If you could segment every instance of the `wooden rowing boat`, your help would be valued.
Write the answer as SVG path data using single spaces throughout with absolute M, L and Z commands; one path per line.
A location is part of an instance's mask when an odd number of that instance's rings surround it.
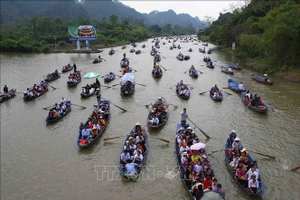
M 69 87 L 70 87 L 78 85 L 81 81 L 82 77 L 81 79 L 81 72 L 80 71 L 77 71 L 71 75 L 78 77 L 76 78 L 76 82 L 70 82 L 68 79 L 67 84 Z
M 233 69 L 240 70 L 241 70 L 241 67 L 237 64 L 233 63 L 229 63 L 229 67 Z
M 83 138 L 81 133 L 82 129 L 82 127 L 79 128 L 79 134 L 77 142 L 77 145 L 81 148 L 85 148 L 90 146 L 98 139 L 103 135 L 106 129 L 109 124 L 111 115 L 110 112 L 110 102 L 107 100 L 101 100 L 99 104 L 99 107 L 103 106 L 107 109 L 106 112 L 108 113 L 104 113 L 105 118 L 106 122 L 104 126 L 103 125 L 101 129 L 98 133 L 98 135 L 94 136 L 90 136 L 84 143 L 83 140 L 85 138 Z M 99 119 L 97 114 L 96 118 L 98 121 L 102 119 L 100 116 Z M 91 116 L 95 116 L 94 111 L 91 115 Z M 86 125 L 88 122 L 87 120 Z
M 54 73 L 52 73 L 46 76 L 48 77 L 46 79 L 43 79 L 47 82 L 51 82 L 60 78 L 61 77 L 60 74 L 54 75 Z M 52 77 L 49 78 L 50 75 Z
M 233 177 L 234 181 L 235 180 L 239 187 L 243 189 L 248 195 L 253 196 L 262 196 L 263 194 L 263 192 L 262 181 L 261 176 L 259 180 L 257 180 L 259 183 L 259 193 L 257 194 L 253 194 L 239 182 L 236 175 L 234 170 L 231 169 L 230 162 L 232 161 L 229 151 L 230 153 L 229 149 L 232 149 L 232 144 L 230 144 L 227 142 L 226 141 L 225 150 L 225 161 L 228 168 L 228 169 Z M 252 164 L 253 160 L 249 153 L 248 152 L 248 159 Z
M 116 75 L 112 72 L 110 72 L 110 73 L 104 76 L 104 82 L 107 83 L 111 82 L 111 81 L 115 80 Z
M 234 73 L 231 69 L 231 68 L 226 67 L 222 66 L 221 65 L 221 70 L 222 72 L 227 74 L 234 75 Z
M 249 103 L 247 102 L 246 101 L 245 94 L 247 93 L 243 92 L 242 91 L 241 96 L 242 100 L 247 106 L 248 107 L 257 112 L 262 113 L 266 113 L 268 110 L 267 104 L 266 106 L 263 102 L 262 105 L 258 106 L 252 106 L 250 101 Z
M 155 78 L 161 78 L 163 74 L 163 72 L 161 68 L 159 67 L 161 66 L 157 66 L 157 68 L 154 68 L 152 71 L 152 76 Z
M 219 90 L 217 91 L 218 95 L 219 96 L 214 97 L 214 94 L 211 89 L 210 94 L 210 96 L 212 100 L 217 101 L 219 102 L 223 100 L 223 95 L 221 91 Z
M 71 104 L 72 106 L 70 99 L 69 99 L 66 104 L 66 108 L 65 112 L 61 115 L 56 117 L 51 117 L 48 115 L 46 119 L 46 122 L 49 123 L 55 122 L 58 121 L 64 117 L 69 113 L 70 110 L 71 112 Z M 53 109 L 55 109 L 55 106 L 50 109 L 50 110 Z
M 128 59 L 127 58 L 123 58 L 120 62 L 120 64 L 121 68 L 125 68 L 129 66 L 130 63 Z
M 47 85 L 45 90 L 42 91 L 37 93 L 37 95 L 33 96 L 29 96 L 25 94 L 24 93 L 23 100 L 25 101 L 29 101 L 39 97 L 46 93 L 48 90 L 48 85 Z
M 274 84 L 272 83 L 274 82 L 269 80 L 269 78 L 266 82 L 265 78 L 256 74 L 252 73 L 252 75 L 251 73 L 252 79 L 256 80 L 258 82 L 270 85 Z
M 99 58 L 101 59 L 97 58 L 95 59 L 94 59 L 92 63 L 95 64 L 99 63 L 103 61 L 103 58 Z
M 246 90 L 245 89 L 241 90 L 238 88 L 238 84 L 239 85 L 234 79 L 228 79 L 228 84 L 229 88 L 236 92 L 241 93 L 241 92 L 245 92 Z
M 134 93 L 135 91 L 135 75 L 132 73 L 129 72 L 124 74 L 120 83 L 121 87 L 120 88 L 120 94 L 123 95 L 129 95 Z
M 72 66 L 62 69 L 62 73 L 65 73 L 70 71 L 73 70 L 73 66 Z
M 161 103 L 160 101 L 159 103 L 160 99 L 159 99 L 152 105 L 150 110 L 149 111 L 147 119 L 147 124 L 148 128 L 156 129 L 160 128 L 166 124 L 168 120 L 169 115 L 168 108 L 169 104 L 166 102 L 165 98 L 160 97 L 161 99 Z M 159 122 L 157 125 L 154 125 L 151 121 L 153 116 L 158 114 Z
M 138 179 L 139 176 L 141 172 L 143 166 L 145 166 L 147 160 L 148 152 L 147 147 L 148 149 L 148 141 L 146 129 L 139 124 L 141 123 L 137 123 L 133 129 L 130 132 L 125 141 L 123 147 L 122 145 L 122 150 L 121 154 L 122 154 L 126 145 L 126 141 L 128 141 L 129 144 L 131 141 L 131 137 L 135 139 L 136 139 L 136 136 L 138 135 L 143 137 L 143 142 L 140 142 L 141 146 L 143 146 L 144 152 L 142 152 L 143 158 L 142 162 L 139 164 L 138 165 L 136 170 L 137 174 L 127 174 L 126 165 L 127 164 L 123 164 L 120 156 L 120 173 L 123 179 L 127 180 L 129 179 L 134 180 Z M 140 126 L 141 128 L 141 132 L 137 134 L 136 132 L 135 129 L 136 126 Z
M 188 90 L 188 95 L 180 95 L 181 88 L 177 87 L 179 86 L 180 86 L 180 85 L 176 86 L 176 93 L 179 98 L 187 100 L 190 98 L 190 90 L 186 84 L 183 84 L 182 86 Z
M 197 71 L 198 70 L 191 70 L 190 68 L 189 72 L 189 76 L 195 79 L 197 79 L 199 75 Z
M 1 94 L 0 101 L 0 103 L 4 102 L 14 97 L 16 92 L 16 89 L 10 89 L 7 94 Z

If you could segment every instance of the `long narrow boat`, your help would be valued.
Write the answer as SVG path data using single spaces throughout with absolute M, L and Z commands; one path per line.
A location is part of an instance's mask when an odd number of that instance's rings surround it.
M 240 70 L 241 70 L 241 67 L 236 63 L 237 64 L 233 63 L 229 63 L 229 67 L 233 69 Z
M 178 85 L 177 87 L 176 85 L 176 93 L 178 97 L 182 99 L 186 99 L 186 100 L 190 98 L 190 90 L 186 84 L 181 85 L 183 86 Z M 182 89 L 182 87 L 187 89 L 188 93 L 187 91 L 187 95 L 183 94 L 180 94 L 180 90 L 181 91 L 185 89 Z
M 238 180 L 234 170 L 233 171 L 230 165 L 231 160 L 232 162 L 232 157 L 230 156 L 229 149 L 232 149 L 232 145 L 226 142 L 225 149 L 225 161 L 228 168 L 231 174 L 236 182 L 239 186 L 241 188 L 250 196 L 262 196 L 263 194 L 263 192 L 262 181 L 261 176 L 259 180 L 257 180 L 259 184 L 259 193 L 257 194 L 252 194 L 248 189 L 248 188 L 243 187 L 243 186 Z M 248 154 L 248 160 L 251 162 L 249 163 L 253 163 L 253 160 L 249 153 Z
M 109 55 L 111 55 L 115 54 L 115 51 L 113 49 L 109 51 Z
M 111 82 L 112 81 L 116 78 L 116 75 L 112 72 L 110 72 L 110 73 L 104 76 L 104 82 L 107 83 Z
M 95 64 L 102 62 L 103 58 L 99 58 L 101 59 L 97 58 L 95 59 L 94 59 L 92 63 Z
M 247 100 L 246 99 L 245 94 L 247 93 L 243 92 L 242 91 L 241 96 L 242 100 L 247 106 L 248 107 L 257 112 L 262 113 L 266 113 L 268 110 L 267 104 L 266 106 L 263 102 L 262 105 L 258 106 L 253 106 L 250 104 L 252 103 Z
M 43 79 L 48 82 L 49 82 L 59 79 L 61 77 L 60 74 L 55 75 L 54 73 L 51 73 L 47 75 L 47 78 Z
M 216 101 L 220 101 L 219 102 L 223 100 L 223 95 L 221 91 L 220 90 L 216 91 L 218 94 L 218 96 L 214 96 L 214 91 L 213 93 L 211 89 L 210 94 L 210 96 L 212 100 Z
M 80 94 L 81 98 L 87 98 L 92 96 L 95 95 L 96 91 L 95 89 L 94 93 L 89 93 L 91 92 L 87 93 L 82 91 Z
M 68 86 L 70 87 L 75 86 L 80 83 L 82 78 L 81 77 L 81 72 L 80 71 L 76 71 L 76 72 L 72 74 L 72 76 L 76 76 L 76 82 L 72 82 L 68 80 L 67 83 Z
M 234 75 L 234 73 L 231 69 L 231 68 L 226 67 L 222 66 L 221 65 L 221 70 L 222 72 L 227 74 Z
M 62 69 L 62 73 L 65 73 L 70 71 L 73 70 L 73 66 L 69 65 L 71 66 L 67 66 L 67 67 Z
M 61 115 L 59 115 L 55 117 L 50 117 L 48 113 L 48 115 L 46 119 L 46 122 L 49 123 L 55 122 L 61 119 L 68 114 L 71 109 L 71 101 L 69 98 L 66 102 L 66 108 L 65 112 Z M 55 109 L 55 105 L 54 107 L 49 110 L 54 109 Z
M 120 83 L 121 87 L 120 88 L 120 94 L 123 95 L 129 95 L 134 93 L 135 91 L 135 76 L 134 74 L 129 72 L 124 74 Z
M 0 100 L 0 104 L 1 103 L 10 99 L 14 97 L 16 92 L 16 89 L 10 89 L 7 94 L 1 94 Z
M 189 125 L 190 124 L 185 124 L 187 125 L 183 128 L 181 128 L 181 124 L 177 124 L 175 135 L 176 135 L 175 140 L 175 149 L 177 160 L 178 165 L 181 179 L 183 182 L 185 186 L 185 187 L 189 193 L 190 198 L 193 200 L 197 199 L 195 198 L 197 197 L 193 196 L 194 192 L 193 191 L 193 186 L 196 186 L 188 183 L 190 182 L 189 176 L 188 178 L 186 175 L 186 170 L 185 170 L 187 163 L 185 164 L 182 163 L 182 155 L 185 154 L 189 155 L 189 152 L 184 153 L 180 154 L 180 149 L 182 144 L 179 144 L 178 141 L 182 141 L 177 138 L 177 133 L 182 129 L 184 135 Z M 211 191 L 204 191 L 204 194 L 202 198 L 200 199 L 215 199 L 215 200 L 219 199 L 223 199 L 219 194 Z M 210 168 L 213 172 L 213 170 L 210 164 Z M 214 198 L 206 198 L 210 196 Z M 198 156 L 199 154 L 197 150 Z M 206 157 L 208 156 L 204 154 Z M 202 185 L 203 183 L 202 181 L 202 183 L 200 182 Z
M 252 73 L 252 75 L 251 73 L 252 79 L 256 80 L 258 82 L 270 85 L 274 84 L 273 83 L 273 81 L 271 81 L 268 79 L 267 78 L 267 82 L 265 78 L 256 74 Z
M 25 102 L 26 101 L 32 100 L 36 98 L 37 98 L 42 95 L 48 91 L 48 85 L 44 87 L 46 87 L 47 88 L 43 90 L 40 92 L 36 92 L 38 93 L 34 96 L 29 96 L 25 94 L 24 94 L 23 98 Z
M 98 139 L 102 136 L 106 129 L 110 121 L 110 102 L 107 100 L 101 100 L 99 104 L 99 108 L 100 107 L 104 106 L 106 110 L 107 114 L 104 113 L 103 116 L 101 113 L 100 116 L 95 114 L 94 112 L 90 115 L 93 116 L 97 115 L 96 116 L 97 121 L 100 121 L 103 117 L 106 121 L 106 122 L 103 126 L 103 123 L 101 129 L 96 136 L 91 136 L 87 139 L 85 139 L 83 138 L 81 133 L 82 129 L 81 129 L 82 127 L 79 128 L 79 134 L 77 142 L 77 145 L 81 148 L 85 148 L 90 146 Z M 88 122 L 89 121 L 87 121 L 86 126 Z
M 228 84 L 229 88 L 236 92 L 241 93 L 241 92 L 245 92 L 246 90 L 245 89 L 241 90 L 240 90 L 238 86 L 239 84 L 233 79 L 228 79 Z
M 148 128 L 156 129 L 160 128 L 166 124 L 168 120 L 169 115 L 168 108 L 169 105 L 165 99 L 166 98 L 159 97 L 157 101 L 152 105 L 150 110 L 149 111 L 147 119 L 148 123 L 147 124 Z M 152 122 L 152 118 L 156 115 L 157 115 L 159 119 L 159 123 L 155 125 Z
M 208 60 L 207 64 L 207 68 L 209 68 L 213 69 L 214 67 L 213 63 L 211 61 L 209 62 Z
M 145 166 L 147 160 L 148 152 L 147 147 L 148 149 L 148 141 L 146 129 L 138 122 L 130 132 L 124 143 L 121 155 L 124 151 L 124 147 L 128 145 L 135 145 L 137 144 L 136 143 L 131 141 L 133 138 L 134 142 L 135 140 L 137 137 L 137 136 L 141 136 L 143 139 L 143 140 L 137 143 L 138 144 L 139 144 L 143 147 L 144 151 L 142 152 L 143 158 L 142 162 L 137 166 L 137 171 L 136 169 L 137 174 L 128 174 L 126 168 L 126 164 L 123 164 L 120 156 L 120 173 L 123 179 L 127 180 L 129 179 L 134 180 L 138 179 L 140 173 L 143 166 Z M 140 127 L 140 131 L 136 132 L 136 127 Z

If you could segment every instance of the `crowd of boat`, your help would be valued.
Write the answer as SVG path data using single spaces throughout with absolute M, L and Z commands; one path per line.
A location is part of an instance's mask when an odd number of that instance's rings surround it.
M 221 197 L 225 199 L 225 192 L 221 185 L 217 179 L 212 166 L 208 158 L 209 153 L 205 152 L 205 144 L 200 142 L 200 139 L 186 122 L 186 120 L 190 120 L 185 109 L 181 114 L 181 123 L 176 126 L 176 137 L 175 141 L 176 153 L 181 176 L 192 198 L 197 199 L 201 199 L 206 193 L 213 192 L 218 193 Z M 261 196 L 263 193 L 261 175 L 257 166 L 257 162 L 253 160 L 245 148 L 241 145 L 240 140 L 236 135 L 234 129 L 228 139 L 226 144 L 225 153 L 226 162 L 231 173 L 238 184 L 241 187 L 251 196 Z M 97 97 L 97 101 L 91 114 L 85 122 L 80 124 L 77 143 L 80 148 L 86 148 L 93 144 L 96 140 L 102 136 L 110 121 L 110 105 L 111 103 L 117 107 L 121 108 L 108 100 L 101 99 L 100 88 L 102 87 L 98 78 L 96 78 L 96 82 L 90 85 L 83 86 L 80 94 L 83 99 L 94 95 Z M 126 137 L 120 156 L 120 171 L 123 177 L 129 179 L 136 179 L 142 168 L 146 163 L 147 157 L 148 134 L 144 126 L 138 122 Z M 130 95 L 134 93 L 136 84 L 143 85 L 135 82 L 135 70 L 129 67 L 130 61 L 125 52 L 120 62 L 120 66 L 122 69 L 122 75 L 118 75 L 113 72 L 103 76 L 105 84 L 115 80 L 117 76 L 121 77 L 120 83 L 111 86 L 120 85 L 120 95 Z M 150 106 L 146 124 L 149 129 L 154 129 L 161 128 L 167 123 L 169 115 L 168 108 L 170 105 L 164 97 L 160 97 Z M 228 78 L 228 88 L 241 94 L 241 99 L 247 106 L 258 112 L 267 112 L 268 108 L 257 94 L 253 95 L 245 89 L 242 82 L 239 83 L 231 78 Z M 24 101 L 31 100 L 40 96 L 47 92 L 50 82 L 61 77 L 57 69 L 55 72 L 47 74 L 47 77 L 38 84 L 34 84 L 32 88 L 27 88 L 23 96 Z M 50 110 L 48 115 L 46 121 L 50 123 L 61 119 L 69 112 L 73 104 L 70 99 L 62 98 L 60 103 L 45 108 Z M 160 39 L 154 39 L 150 54 L 153 58 L 153 63 L 152 76 L 155 78 L 161 78 L 166 70 L 160 63 L 163 56 L 158 50 L 160 47 Z M 67 82 L 67 86 L 75 86 L 81 82 L 82 74 L 74 62 L 73 66 L 69 64 L 62 67 L 62 73 L 68 72 L 74 70 L 68 77 Z M 190 84 L 185 84 L 181 79 L 175 86 L 176 95 L 180 98 L 188 100 L 191 94 L 189 88 Z M 170 44 L 172 39 L 174 41 L 169 50 L 176 48 L 180 49 L 182 46 L 174 44 L 179 38 L 184 42 L 200 42 L 194 37 L 171 37 L 166 39 Z M 208 90 L 212 100 L 217 101 L 223 101 L 223 96 L 222 92 L 217 85 Z M 0 97 L 1 103 L 13 97 L 16 93 L 16 89 L 8 90 L 6 84 Z M 228 66 L 221 66 L 221 71 L 230 75 L 235 74 L 231 69 L 239 70 L 242 68 L 236 63 L 229 63 Z M 268 78 L 266 73 L 264 78 L 252 73 L 252 78 L 261 83 L 273 84 Z M 191 66 L 188 71 L 190 78 L 198 78 L 202 72 Z M 207 65 L 208 68 L 215 68 L 209 56 L 205 56 L 203 60 Z M 179 61 L 188 60 L 192 57 L 188 55 L 184 55 L 180 52 L 176 57 Z M 203 43 L 204 48 L 199 48 L 199 52 L 206 53 L 205 48 L 208 43 Z M 103 58 L 100 56 L 92 61 L 98 63 L 102 62 Z M 108 54 L 112 55 L 116 52 L 111 48 Z M 213 49 L 209 48 L 206 54 L 212 54 Z M 201 129 L 199 129 L 205 136 L 209 138 Z M 188 52 L 193 52 L 192 47 Z M 161 140 L 169 142 L 168 140 L 161 139 Z M 163 41 L 163 46 L 167 43 Z M 135 43 L 131 46 L 136 47 Z M 142 48 L 147 47 L 143 44 Z M 124 45 L 122 49 L 127 48 Z M 206 91 L 198 94 L 204 94 Z

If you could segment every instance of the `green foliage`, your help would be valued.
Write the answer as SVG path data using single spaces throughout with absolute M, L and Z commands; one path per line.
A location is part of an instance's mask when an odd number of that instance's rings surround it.
M 281 69 L 294 68 L 300 68 L 300 6 L 300 0 L 282 0 L 266 1 L 252 0 L 250 4 L 239 12 L 235 12 L 234 14 L 220 14 L 220 17 L 209 28 L 198 32 L 198 37 L 209 36 L 209 40 L 221 46 L 230 47 L 232 42 L 236 42 L 236 48 L 235 55 L 241 57 L 259 58 L 260 63 L 263 63 L 263 70 L 271 72 L 277 71 Z M 265 62 L 260 61 L 265 60 Z
M 30 19 L 22 20 L 19 22 L 3 24 L 0 28 L 0 51 L 29 52 L 48 52 L 55 47 L 54 43 L 56 42 L 56 48 L 67 47 L 73 42 L 68 41 L 67 29 L 68 25 L 77 24 L 95 24 L 97 28 L 97 40 L 91 42 L 91 45 L 102 46 L 122 45 L 128 42 L 135 42 L 144 40 L 148 38 L 152 35 L 187 34 L 192 34 L 196 32 L 192 25 L 185 28 L 168 24 L 163 27 L 159 27 L 158 25 L 153 25 L 147 28 L 142 20 L 132 19 L 125 19 L 119 20 L 118 16 L 112 15 L 108 20 L 104 18 L 101 20 L 91 20 L 80 17 L 76 19 L 62 18 L 52 18 L 44 16 L 41 16 Z

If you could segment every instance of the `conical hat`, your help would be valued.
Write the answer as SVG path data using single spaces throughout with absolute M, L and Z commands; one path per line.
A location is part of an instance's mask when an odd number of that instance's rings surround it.
M 138 122 L 134 125 L 142 125 L 140 124 L 142 123 Z

